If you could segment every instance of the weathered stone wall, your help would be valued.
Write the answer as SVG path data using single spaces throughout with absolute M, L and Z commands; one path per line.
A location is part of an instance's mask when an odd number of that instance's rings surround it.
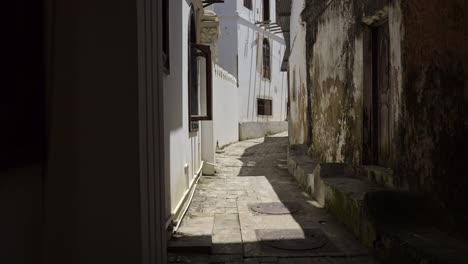
M 359 134 L 354 131 L 357 127 L 356 122 L 359 117 L 357 112 L 360 102 L 359 96 L 354 97 L 359 88 L 355 84 L 353 78 L 355 43 L 355 27 L 352 10 L 352 1 L 334 1 L 324 12 L 310 28 L 315 31 L 309 33 L 314 40 L 308 42 L 309 83 L 311 84 L 312 110 L 312 144 L 310 149 L 313 156 L 323 161 L 332 162 L 356 161 L 359 157 L 359 141 L 355 136 Z
M 291 12 L 290 21 L 295 21 L 290 26 L 290 43 L 289 68 L 289 114 L 288 118 L 289 124 L 289 140 L 290 144 L 310 144 L 310 119 L 309 94 L 307 82 L 307 67 L 306 58 L 304 55 L 306 52 L 306 25 L 302 22 L 301 13 L 305 6 L 305 0 L 297 0 L 291 2 Z
M 467 112 L 466 108 L 468 84 L 467 78 L 468 68 L 468 29 L 468 2 L 464 0 L 439 1 L 435 0 L 402 1 L 401 8 L 404 19 L 405 40 L 403 45 L 404 53 L 404 87 L 402 95 L 401 118 L 396 126 L 397 132 L 395 140 L 396 150 L 396 176 L 402 185 L 407 185 L 410 190 L 419 190 L 433 194 L 444 208 L 453 208 L 465 214 L 468 210 L 467 179 L 464 164 L 466 160 Z
M 365 42 L 368 26 L 362 22 L 364 16 L 369 16 L 384 8 L 388 1 L 356 1 L 350 0 L 336 1 L 314 0 L 308 2 L 302 16 L 307 23 L 307 40 L 308 82 L 311 86 L 312 110 L 312 142 L 310 148 L 310 154 L 319 160 L 330 162 L 346 162 L 358 164 L 362 162 L 362 146 L 363 106 Z M 398 68 L 401 63 L 399 53 L 395 52 L 391 63 Z M 399 20 L 390 20 L 393 24 L 389 27 L 399 29 Z M 398 78 L 393 78 L 395 86 L 401 86 L 401 82 L 398 83 Z M 392 5 L 390 9 L 394 12 L 395 7 Z
M 400 188 L 428 193 L 444 208 L 467 205 L 467 178 L 462 169 L 466 156 L 467 115 L 468 89 L 467 79 L 468 65 L 467 33 L 468 17 L 468 2 L 464 0 L 414 0 L 410 1 L 394 0 L 361 1 L 355 0 L 332 1 L 328 0 L 309 0 L 301 16 L 307 23 L 307 77 L 312 105 L 312 140 L 308 154 L 319 161 L 363 164 L 363 116 L 365 89 L 369 84 L 366 78 L 369 68 L 368 56 L 371 51 L 368 46 L 369 24 L 381 16 L 388 18 L 390 39 L 390 102 L 392 106 L 390 119 L 391 157 L 390 164 L 395 173 L 395 185 Z M 467 212 L 465 207 L 458 209 Z

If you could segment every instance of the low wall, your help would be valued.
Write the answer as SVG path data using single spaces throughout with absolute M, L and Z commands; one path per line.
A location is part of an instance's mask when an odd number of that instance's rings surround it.
M 258 122 L 253 121 L 251 122 L 239 122 L 239 139 L 244 140 L 263 137 L 266 135 L 274 134 L 286 131 L 288 130 L 288 121 L 280 121 Z

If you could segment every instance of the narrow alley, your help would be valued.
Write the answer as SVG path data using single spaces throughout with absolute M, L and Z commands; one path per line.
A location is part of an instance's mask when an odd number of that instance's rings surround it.
M 259 263 L 282 264 L 468 264 L 468 179 L 465 166 L 468 126 L 468 0 L 78 0 L 17 0 L 3 9 L 13 18 L 7 19 L 2 58 L 4 73 L 0 94 L 0 264 L 222 264 Z
M 212 176 L 201 176 L 191 204 L 181 224 L 169 245 L 169 263 L 376 263 L 365 248 L 343 229 L 340 224 L 306 193 L 302 191 L 295 179 L 287 171 L 287 148 L 288 144 L 287 133 L 282 133 L 271 136 L 234 143 L 217 155 L 216 175 Z

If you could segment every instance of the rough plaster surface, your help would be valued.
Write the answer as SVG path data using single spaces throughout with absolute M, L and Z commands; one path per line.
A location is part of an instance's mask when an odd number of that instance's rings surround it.
M 326 1 L 308 0 L 301 16 L 307 25 L 307 77 L 312 105 L 312 141 L 309 145 L 309 155 L 323 162 L 346 162 L 358 164 L 363 162 L 363 101 L 366 95 L 366 57 L 369 51 L 366 47 L 366 32 L 369 26 L 364 23 L 371 23 L 386 16 L 388 20 L 390 37 L 390 95 L 391 111 L 390 122 L 391 154 L 389 165 L 394 171 L 395 187 L 418 192 L 422 191 L 434 196 L 442 208 L 454 209 L 461 216 L 467 209 L 468 195 L 465 194 L 468 184 L 462 168 L 466 155 L 465 151 L 467 128 L 466 107 L 468 59 L 466 47 L 468 2 L 462 0 L 432 1 L 417 0 L 413 1 L 389 0 L 367 1 L 346 0 L 340 1 Z M 465 217 L 454 216 L 454 222 L 460 221 L 459 226 L 464 226 Z
M 466 212 L 468 197 L 466 190 L 468 186 L 467 179 L 462 172 L 466 157 L 467 113 L 464 92 L 467 88 L 468 52 L 466 47 L 468 2 L 462 0 L 440 1 L 426 1 L 416 0 L 402 2 L 401 7 L 404 24 L 404 57 L 403 64 L 405 71 L 401 103 L 401 117 L 396 128 L 396 152 L 399 158 L 396 163 L 397 175 L 401 183 L 405 183 L 411 189 L 433 193 L 438 197 L 442 207 L 455 208 L 457 212 Z M 463 233 L 468 234 L 466 227 L 466 217 L 455 217 L 456 221 L 465 221 L 459 225 L 465 226 Z
M 288 119 L 290 128 L 289 139 L 291 144 L 308 144 L 310 139 L 309 136 L 310 132 L 309 123 L 310 114 L 308 100 L 308 95 L 306 57 L 303 55 L 306 54 L 306 24 L 302 22 L 301 13 L 305 5 L 304 0 L 292 2 L 291 12 L 290 43 L 291 50 L 289 58 L 289 114 Z
M 309 81 L 312 87 L 310 95 L 312 99 L 312 139 L 310 151 L 312 155 L 324 161 L 331 162 L 347 162 L 360 163 L 360 134 L 362 121 L 361 110 L 362 106 L 363 62 L 363 55 L 362 33 L 355 22 L 353 1 L 333 1 L 315 23 L 310 23 L 308 31 L 308 49 Z
M 309 151 L 312 156 L 326 162 L 347 162 L 358 164 L 362 162 L 363 156 L 363 106 L 365 81 L 366 69 L 366 57 L 370 51 L 367 36 L 370 26 L 364 23 L 375 23 L 380 19 L 388 19 L 389 28 L 392 35 L 390 54 L 390 63 L 391 69 L 390 76 L 391 96 L 390 100 L 397 109 L 401 104 L 402 78 L 401 43 L 404 31 L 402 24 L 401 8 L 398 1 L 361 1 L 347 0 L 345 1 L 314 1 L 306 2 L 306 7 L 302 13 L 302 19 L 307 23 L 307 79 L 312 109 L 311 127 L 312 127 L 310 147 Z M 396 122 L 400 115 L 399 108 L 393 112 L 392 122 Z

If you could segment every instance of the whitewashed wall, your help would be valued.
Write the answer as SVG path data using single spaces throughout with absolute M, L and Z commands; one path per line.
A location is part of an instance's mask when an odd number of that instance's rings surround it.
M 218 59 L 217 64 L 224 69 L 237 78 L 238 75 L 236 55 L 237 57 L 237 44 L 238 40 L 237 27 L 237 20 L 238 16 L 235 12 L 236 5 L 235 4 L 236 2 L 231 0 L 224 3 L 214 5 L 214 12 L 218 15 L 220 26 L 220 36 L 217 43 L 218 55 Z
M 189 134 L 188 113 L 188 58 L 187 54 L 188 50 L 188 25 L 189 21 L 190 1 L 179 0 L 175 1 L 169 1 L 171 13 L 170 17 L 170 73 L 164 77 L 164 125 L 165 151 L 164 155 L 167 186 L 170 186 L 167 208 L 167 212 L 168 216 L 176 207 L 189 187 L 195 175 L 200 168 L 201 164 L 201 139 L 200 135 L 201 131 Z M 187 169 L 184 165 L 188 165 Z
M 239 125 L 238 111 L 239 106 L 237 82 L 236 78 L 218 65 L 214 64 L 213 69 L 213 121 L 206 121 L 202 123 L 202 160 L 212 163 L 215 163 L 215 153 L 217 146 L 221 148 L 227 144 L 235 142 L 239 140 Z
M 288 122 L 289 120 L 289 139 L 291 144 L 302 144 L 307 142 L 305 142 L 307 135 L 307 118 L 306 114 L 307 108 L 307 79 L 306 50 L 306 25 L 302 22 L 301 13 L 305 6 L 304 0 L 296 0 L 292 2 L 290 22 L 290 46 L 291 50 L 289 60 L 289 72 L 290 76 L 289 80 L 290 112 Z
M 238 124 L 239 122 L 239 90 L 236 84 L 237 81 L 235 77 L 222 68 L 215 64 L 213 75 L 214 79 L 213 88 L 213 114 L 214 136 L 214 142 L 221 147 L 225 145 L 239 140 Z

